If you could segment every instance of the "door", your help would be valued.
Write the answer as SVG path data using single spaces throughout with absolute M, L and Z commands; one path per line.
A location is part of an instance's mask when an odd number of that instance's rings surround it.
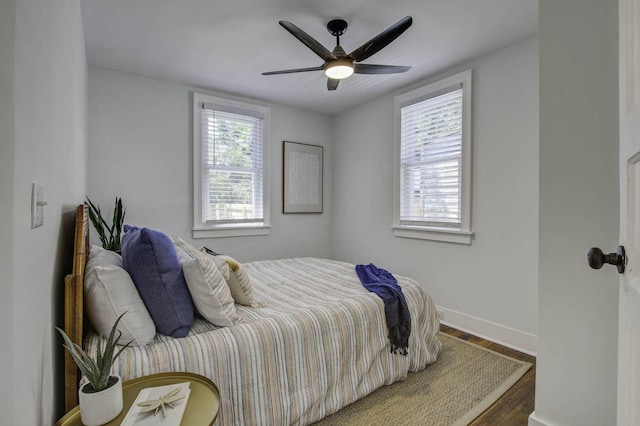
M 621 224 L 620 240 L 627 250 L 627 267 L 620 279 L 619 313 L 618 382 L 618 425 L 640 425 L 640 226 L 640 0 L 619 0 L 619 104 L 620 126 L 620 205 Z

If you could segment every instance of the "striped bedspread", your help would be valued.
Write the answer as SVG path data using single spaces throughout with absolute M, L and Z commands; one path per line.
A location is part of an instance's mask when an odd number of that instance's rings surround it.
M 313 423 L 364 396 L 379 387 L 405 378 L 408 371 L 418 371 L 435 361 L 441 346 L 435 335 L 439 326 L 434 306 L 428 294 L 413 280 L 397 275 L 406 298 L 412 319 L 412 330 L 408 357 L 390 353 L 382 299 L 362 287 L 352 264 L 316 258 L 296 258 L 271 261 L 258 261 L 243 264 L 252 279 L 255 296 L 265 306 L 257 308 L 235 305 L 243 321 L 232 327 L 218 328 L 198 318 L 187 337 L 176 339 L 157 334 L 154 342 L 148 345 L 128 348 L 116 362 L 114 369 L 125 381 L 148 374 L 175 371 L 194 372 L 210 378 L 219 388 L 222 401 L 216 425 L 303 425 Z M 84 343 L 90 352 L 95 352 L 97 336 L 89 336 Z

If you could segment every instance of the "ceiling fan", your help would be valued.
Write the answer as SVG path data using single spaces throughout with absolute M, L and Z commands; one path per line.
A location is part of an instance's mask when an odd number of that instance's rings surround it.
M 342 19 L 334 19 L 328 22 L 327 29 L 336 39 L 336 46 L 331 52 L 312 37 L 293 24 L 287 21 L 282 21 L 278 23 L 325 61 L 322 66 L 266 72 L 261 75 L 271 75 L 315 71 L 324 71 L 328 78 L 327 85 L 328 90 L 336 90 L 340 80 L 349 77 L 354 73 L 361 74 L 387 74 L 407 72 L 411 67 L 405 66 L 362 64 L 361 62 L 379 51 L 393 41 L 412 25 L 412 16 L 407 16 L 348 54 L 340 45 L 340 36 L 347 31 L 347 22 Z

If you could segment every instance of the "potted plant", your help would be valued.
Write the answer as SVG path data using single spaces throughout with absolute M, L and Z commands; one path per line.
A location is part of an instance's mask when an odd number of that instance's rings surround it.
M 99 205 L 95 206 L 87 196 L 87 205 L 90 219 L 99 237 L 103 248 L 120 253 L 120 239 L 126 211 L 123 207 L 121 198 L 117 197 L 115 199 L 115 203 L 111 225 L 109 225 L 103 217 Z
M 130 345 L 133 340 L 128 342 L 116 351 L 119 338 L 123 334 L 116 328 L 124 313 L 116 319 L 109 336 L 102 351 L 102 344 L 98 343 L 97 353 L 92 359 L 79 345 L 73 342 L 62 329 L 55 327 L 61 334 L 65 342 L 64 346 L 70 353 L 78 367 L 86 378 L 88 382 L 81 386 L 78 392 L 81 418 L 84 425 L 89 426 L 95 426 L 102 425 L 114 419 L 123 409 L 122 390 L 122 382 L 120 377 L 116 375 L 111 375 L 111 368 L 114 362 L 126 347 Z

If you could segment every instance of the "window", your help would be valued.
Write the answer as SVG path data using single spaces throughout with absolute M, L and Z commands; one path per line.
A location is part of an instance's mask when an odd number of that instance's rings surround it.
M 472 235 L 471 228 L 471 71 L 469 70 L 396 97 L 395 107 L 396 121 L 396 186 L 394 232 L 395 236 L 445 241 L 470 244 Z
M 243 102 L 198 93 L 194 95 L 194 221 L 193 238 L 202 238 L 218 236 L 264 235 L 269 233 L 269 212 L 266 176 L 266 143 L 268 139 L 270 114 L 268 108 Z

